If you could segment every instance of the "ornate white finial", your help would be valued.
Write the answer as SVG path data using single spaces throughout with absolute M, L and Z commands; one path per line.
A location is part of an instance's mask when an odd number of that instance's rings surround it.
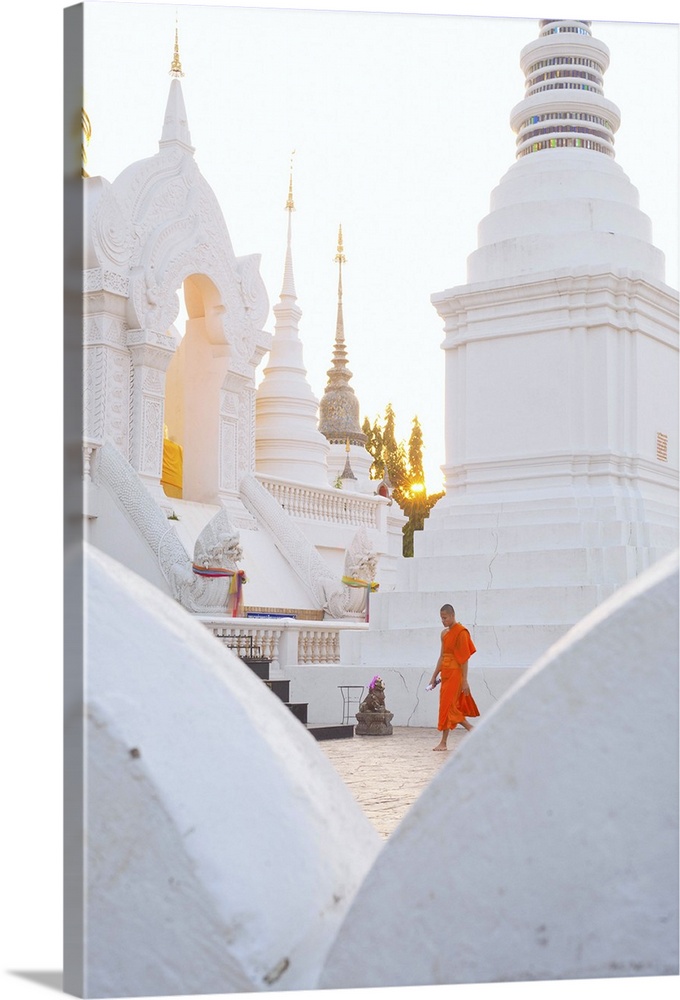
M 176 21 L 175 35 L 174 52 L 173 58 L 169 75 L 175 78 L 179 78 L 185 75 L 182 69 L 179 53 L 178 34 L 178 26 Z
M 290 167 L 289 185 L 288 198 L 285 207 L 286 210 L 290 212 L 295 211 L 295 207 L 293 197 L 293 157 L 296 151 L 294 149 L 291 154 Z
M 339 227 L 337 247 L 337 251 L 334 260 L 339 266 L 338 289 L 338 297 L 339 307 L 342 300 L 342 265 L 347 262 L 344 253 L 342 226 L 340 223 Z M 339 326 L 341 321 L 339 320 Z
M 343 237 L 342 230 L 342 226 L 340 223 L 339 227 L 338 238 L 337 251 L 334 260 L 341 264 L 346 263 L 346 259 L 344 255 Z

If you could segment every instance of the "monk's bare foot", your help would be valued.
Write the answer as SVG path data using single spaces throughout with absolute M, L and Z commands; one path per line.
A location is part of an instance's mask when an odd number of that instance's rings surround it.
M 466 731 L 468 732 L 472 732 L 474 728 L 472 725 L 463 723 L 463 725 Z
M 445 751 L 448 749 L 446 744 L 439 743 L 441 744 L 439 744 L 433 748 L 433 751 Z

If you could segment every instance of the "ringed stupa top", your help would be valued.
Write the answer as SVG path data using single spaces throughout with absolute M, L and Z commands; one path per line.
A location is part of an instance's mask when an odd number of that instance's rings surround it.
M 604 96 L 603 78 L 611 60 L 607 46 L 592 36 L 590 21 L 545 18 L 539 22 L 539 37 L 522 48 L 519 62 L 525 77 L 525 97 L 511 110 L 510 123 L 516 135 L 516 160 L 491 194 L 489 214 L 478 225 L 478 249 L 467 258 L 468 283 L 504 281 L 530 275 L 580 267 L 635 271 L 653 280 L 664 282 L 665 264 L 664 254 L 652 244 L 651 220 L 639 210 L 639 194 L 614 158 L 614 136 L 622 120 L 618 107 Z
M 361 431 L 359 402 L 350 383 L 352 373 L 347 366 L 347 355 L 345 343 L 342 301 L 342 267 L 346 260 L 344 253 L 342 227 L 340 224 L 335 260 L 338 264 L 339 270 L 336 332 L 332 366 L 327 372 L 328 382 L 319 406 L 319 430 L 331 444 L 346 444 L 364 446 L 366 441 L 366 435 Z
M 525 75 L 525 99 L 514 108 L 511 115 L 511 126 L 517 134 L 517 158 L 545 149 L 570 147 L 578 149 L 589 149 L 614 157 L 614 135 L 620 124 L 620 113 L 617 107 L 603 96 L 603 77 L 610 60 L 608 47 L 591 36 L 591 21 L 549 20 L 539 21 L 539 38 L 523 48 L 519 63 Z

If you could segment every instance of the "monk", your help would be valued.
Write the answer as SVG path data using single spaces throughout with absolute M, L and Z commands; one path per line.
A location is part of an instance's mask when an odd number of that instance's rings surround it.
M 473 729 L 459 705 L 461 694 L 470 693 L 467 675 L 469 658 L 476 650 L 468 630 L 461 624 L 456 621 L 455 611 L 452 605 L 446 603 L 440 610 L 440 618 L 444 627 L 441 636 L 441 652 L 430 682 L 431 688 L 436 685 L 438 676 L 441 675 L 438 729 L 441 733 L 440 743 L 432 749 L 436 751 L 447 751 L 448 732 L 460 724 L 469 732 Z

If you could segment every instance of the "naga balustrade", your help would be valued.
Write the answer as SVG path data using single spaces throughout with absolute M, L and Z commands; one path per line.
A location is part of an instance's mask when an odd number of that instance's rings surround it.
M 381 496 L 354 494 L 332 487 L 314 487 L 293 483 L 267 476 L 257 475 L 257 479 L 289 515 L 295 518 L 338 524 L 344 524 L 381 530 L 388 510 L 392 505 L 392 500 Z M 100 445 L 87 441 L 82 446 L 83 477 L 86 495 L 93 482 L 93 471 Z M 157 498 L 165 497 L 159 484 Z

